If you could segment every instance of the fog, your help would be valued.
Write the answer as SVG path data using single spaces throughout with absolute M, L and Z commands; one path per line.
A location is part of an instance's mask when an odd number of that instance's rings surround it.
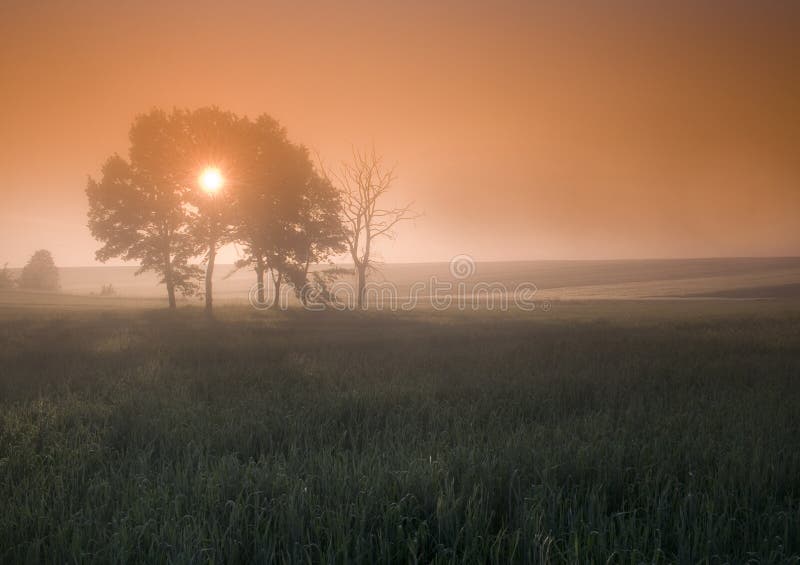
M 30 4 L 13 0 L 0 6 L 0 113 L 0 165 L 3 205 L 0 209 L 0 264 L 21 265 L 36 248 L 50 248 L 60 266 L 93 266 L 96 247 L 86 227 L 85 182 L 111 153 L 127 153 L 127 133 L 133 117 L 154 107 L 195 107 L 212 104 L 246 115 L 271 114 L 287 127 L 291 138 L 312 148 L 331 164 L 347 155 L 351 146 L 375 145 L 397 168 L 399 178 L 392 197 L 400 204 L 411 200 L 423 216 L 398 228 L 395 240 L 380 243 L 379 255 L 386 262 L 442 261 L 462 252 L 481 260 L 792 255 L 800 248 L 800 178 L 797 62 L 800 49 L 793 35 L 800 24 L 800 8 L 789 2 L 612 3 L 536 3 L 412 2 L 391 6 L 381 3 L 325 2 L 304 6 L 261 2 L 121 5 L 99 2 Z M 235 248 L 226 248 L 220 260 L 229 263 L 238 258 Z

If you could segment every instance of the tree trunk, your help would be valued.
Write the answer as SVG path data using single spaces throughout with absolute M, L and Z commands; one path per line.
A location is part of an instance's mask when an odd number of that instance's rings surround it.
M 173 310 L 176 309 L 176 305 L 175 286 L 170 254 L 168 250 L 163 253 L 163 259 L 164 263 L 163 268 L 164 281 L 167 289 L 169 309 Z
M 280 271 L 276 271 L 277 275 L 273 278 L 274 282 L 275 292 L 275 297 L 273 302 L 273 306 L 279 307 L 280 303 L 280 297 L 282 278 Z
M 265 302 L 264 272 L 265 270 L 264 262 L 262 258 L 258 256 L 256 263 L 255 272 L 256 270 L 257 284 L 257 296 L 258 306 L 261 307 Z
M 357 306 L 359 309 L 366 308 L 367 305 L 364 302 L 365 295 L 366 275 L 366 264 L 362 264 L 358 265 L 356 269 L 357 273 Z
M 174 283 L 170 272 L 169 276 L 165 277 L 168 296 L 169 309 L 173 310 L 176 309 L 176 300 Z
M 216 254 L 216 241 L 212 241 L 209 245 L 207 266 L 205 276 L 205 310 L 207 314 L 211 314 L 213 306 L 212 290 L 213 292 L 212 284 L 212 280 Z

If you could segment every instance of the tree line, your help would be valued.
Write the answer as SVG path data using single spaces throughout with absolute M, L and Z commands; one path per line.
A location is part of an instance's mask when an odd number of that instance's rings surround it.
M 130 147 L 127 158 L 114 154 L 105 161 L 99 179 L 89 178 L 86 193 L 89 201 L 88 228 L 101 245 L 95 256 L 101 263 L 114 258 L 140 263 L 136 274 L 155 271 L 166 288 L 169 307 L 176 308 L 176 295 L 204 294 L 206 311 L 213 310 L 212 278 L 218 249 L 234 242 L 243 254 L 236 267 L 253 269 L 258 287 L 258 300 L 264 302 L 265 277 L 270 276 L 278 295 L 282 284 L 291 284 L 302 300 L 309 281 L 309 267 L 346 252 L 353 260 L 357 283 L 357 307 L 363 307 L 365 282 L 372 265 L 375 239 L 389 235 L 397 222 L 414 217 L 410 207 L 381 208 L 382 199 L 396 178 L 393 167 L 387 167 L 375 150 L 353 151 L 352 159 L 329 171 L 313 160 L 306 146 L 292 142 L 279 122 L 265 113 L 252 120 L 212 106 L 195 110 L 152 110 L 135 118 L 129 132 Z

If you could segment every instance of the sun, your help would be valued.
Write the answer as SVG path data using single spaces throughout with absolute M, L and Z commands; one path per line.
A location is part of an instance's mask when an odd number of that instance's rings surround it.
M 198 179 L 201 188 L 210 194 L 215 194 L 223 187 L 225 180 L 220 170 L 215 167 L 208 167 L 203 170 Z

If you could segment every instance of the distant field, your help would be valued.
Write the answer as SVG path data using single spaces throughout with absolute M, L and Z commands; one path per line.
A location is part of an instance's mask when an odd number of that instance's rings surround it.
M 397 264 L 383 265 L 371 278 L 376 283 L 389 283 L 395 286 L 399 298 L 408 298 L 412 284 L 425 283 L 424 296 L 429 296 L 433 280 L 452 283 L 463 283 L 468 292 L 476 283 L 500 283 L 511 291 L 521 282 L 536 284 L 539 299 L 554 300 L 685 298 L 709 297 L 724 298 L 785 298 L 800 297 L 800 258 L 727 258 L 723 259 L 585 261 L 480 262 L 475 265 L 475 274 L 465 279 L 454 279 L 447 263 Z M 135 267 L 61 268 L 62 293 L 76 298 L 56 298 L 33 294 L 14 294 L 0 291 L 0 305 L 19 303 L 38 305 L 64 302 L 76 306 L 109 307 L 152 306 L 165 299 L 165 291 L 152 273 L 134 277 Z M 230 265 L 218 265 L 215 278 L 215 297 L 220 302 L 247 304 L 249 290 L 256 281 L 252 270 L 234 271 Z M 97 297 L 102 285 L 113 284 L 120 300 Z
M 59 306 L 3 306 L 0 314 L 0 562 L 61 563 L 327 562 L 614 563 L 798 563 L 800 552 L 800 300 L 564 301 L 545 312 L 263 312 L 236 305 L 222 306 L 213 322 L 196 309 L 122 308 L 110 298 L 103 308 L 89 310 L 67 300 Z

